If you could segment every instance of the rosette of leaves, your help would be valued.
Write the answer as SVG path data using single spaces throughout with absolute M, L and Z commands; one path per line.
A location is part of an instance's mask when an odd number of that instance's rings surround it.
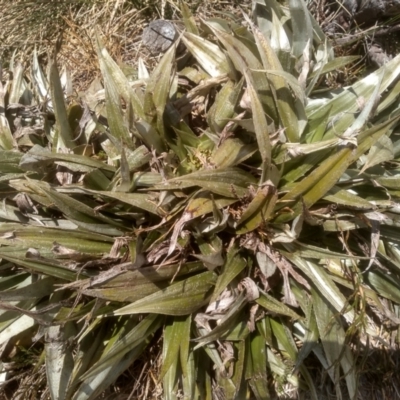
M 68 73 L 59 74 L 54 56 L 46 76 L 35 57 L 29 74 L 15 65 L 12 80 L 2 83 L 0 178 L 3 201 L 0 210 L 1 303 L 0 337 L 4 380 L 19 371 L 13 362 L 23 347 L 38 350 L 25 360 L 24 368 L 32 364 L 29 374 L 22 374 L 14 398 L 95 399 L 147 353 L 146 365 L 158 373 L 145 384 L 166 399 L 266 399 L 294 388 L 308 392 L 312 399 L 320 399 L 315 370 L 326 373 L 336 395 L 356 399 L 358 375 L 371 342 L 398 343 L 400 236 L 398 226 L 400 182 L 398 171 L 399 57 L 345 89 L 330 91 L 323 89 L 324 76 L 353 61 L 353 57 L 334 58 L 328 42 L 301 0 L 289 0 L 286 8 L 273 0 L 253 3 L 253 19 L 243 14 L 243 20 L 211 19 L 197 25 L 185 4 L 181 9 L 185 28 L 180 37 L 188 52 L 176 58 L 176 46 L 171 46 L 150 74 L 141 60 L 134 81 L 111 59 L 98 34 L 95 41 L 102 78 L 78 98 L 74 98 Z M 128 389 L 139 398 L 150 398 L 149 391 L 139 384 Z

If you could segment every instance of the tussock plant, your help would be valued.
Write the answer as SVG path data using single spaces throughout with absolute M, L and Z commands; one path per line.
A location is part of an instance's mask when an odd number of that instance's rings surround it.
M 111 394 L 126 399 L 248 399 L 297 398 L 296 392 L 315 400 L 334 394 L 339 399 L 361 399 L 371 352 L 382 352 L 392 361 L 384 376 L 392 380 L 387 390 L 395 390 L 400 314 L 400 152 L 399 121 L 400 55 L 348 87 L 331 91 L 323 86 L 326 76 L 356 59 L 350 56 L 335 58 L 328 40 L 301 0 L 289 0 L 283 5 L 274 0 L 255 0 L 250 15 L 196 20 L 182 3 L 177 39 L 165 52 L 151 72 L 140 58 L 134 74 L 129 74 L 109 55 L 99 28 L 93 42 L 101 73 L 89 89 L 76 95 L 67 69 L 58 61 L 56 50 L 49 58 L 48 69 L 42 67 L 35 50 L 29 69 L 12 59 L 9 70 L 3 70 L 0 92 L 0 259 L 0 302 L 1 390 L 11 399 L 90 400 Z

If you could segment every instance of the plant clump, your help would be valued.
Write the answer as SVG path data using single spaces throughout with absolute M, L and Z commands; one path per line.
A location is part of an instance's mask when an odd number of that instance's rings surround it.
M 354 61 L 357 57 L 334 57 L 331 45 L 302 0 L 290 0 L 285 4 L 258 0 L 253 3 L 253 16 L 204 19 L 198 25 L 186 5 L 180 5 L 183 28 L 177 43 L 169 47 L 151 72 L 140 58 L 135 72 L 120 67 L 108 53 L 98 29 L 93 42 L 102 76 L 77 98 L 68 70 L 57 63 L 57 48 L 49 58 L 48 73 L 44 71 L 34 50 L 30 71 L 13 61 L 8 75 L 2 75 L 0 91 L 0 178 L 2 205 L 0 212 L 1 303 L 0 336 L 3 389 L 14 399 L 90 400 L 111 393 L 115 380 L 127 382 L 127 398 L 202 399 L 270 399 L 299 391 L 315 400 L 334 392 L 338 398 L 356 399 L 362 392 L 358 385 L 365 377 L 369 351 L 385 351 L 394 363 L 399 341 L 400 304 L 399 161 L 399 56 L 349 87 L 328 91 L 322 85 L 325 75 Z

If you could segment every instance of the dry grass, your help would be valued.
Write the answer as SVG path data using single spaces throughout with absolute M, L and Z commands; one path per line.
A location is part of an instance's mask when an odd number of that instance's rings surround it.
M 117 62 L 135 66 L 140 56 L 150 65 L 150 69 L 154 62 L 153 58 L 141 44 L 141 36 L 144 28 L 152 20 L 159 18 L 173 20 L 180 20 L 179 2 L 165 1 L 155 2 L 151 0 L 85 0 L 58 1 L 38 0 L 34 1 L 20 0 L 0 0 L 1 13 L 0 18 L 0 56 L 6 67 L 14 52 L 15 58 L 29 65 L 33 49 L 37 49 L 41 61 L 45 64 L 57 41 L 62 38 L 62 44 L 59 54 L 60 63 L 68 67 L 72 74 L 76 90 L 84 90 L 99 74 L 99 68 L 93 44 L 94 33 L 97 27 L 102 32 L 104 45 Z M 196 18 L 225 17 L 229 14 L 240 16 L 239 6 L 248 10 L 252 1 L 224 1 L 210 0 L 200 1 L 192 0 L 187 3 Z

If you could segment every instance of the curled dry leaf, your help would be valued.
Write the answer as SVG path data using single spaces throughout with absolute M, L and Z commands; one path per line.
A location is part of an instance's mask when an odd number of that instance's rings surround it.
M 18 193 L 14 198 L 15 201 L 20 211 L 24 214 L 32 213 L 34 214 L 38 214 L 38 210 L 31 199 L 27 194 L 23 193 Z
M 246 290 L 246 297 L 247 301 L 251 302 L 255 300 L 260 296 L 258 288 L 256 284 L 251 278 L 247 277 L 241 281 L 239 285 L 239 290 L 241 287 Z

